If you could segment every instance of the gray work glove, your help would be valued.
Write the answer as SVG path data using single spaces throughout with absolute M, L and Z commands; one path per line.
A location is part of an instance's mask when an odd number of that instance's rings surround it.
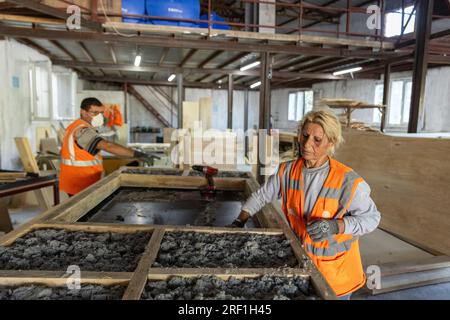
M 333 235 L 339 233 L 339 228 L 338 224 L 336 220 L 327 220 L 321 219 L 323 220 L 316 220 L 309 224 L 306 228 L 309 235 L 314 242 L 320 242 L 329 238 Z
M 243 228 L 245 226 L 245 222 L 243 222 L 238 218 L 234 220 L 231 224 L 227 225 L 226 226 L 226 227 L 231 228 Z
M 150 159 L 148 160 L 155 158 L 160 159 L 160 156 L 154 155 L 155 154 L 150 154 L 136 150 L 134 150 L 134 153 L 133 158 L 142 159 Z

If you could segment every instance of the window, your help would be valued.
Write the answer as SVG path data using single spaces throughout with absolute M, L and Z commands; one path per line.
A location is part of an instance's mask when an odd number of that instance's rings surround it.
M 49 62 L 36 62 L 31 65 L 29 72 L 30 94 L 30 102 L 32 110 L 32 120 L 50 120 L 51 116 L 51 87 L 50 66 Z
M 75 117 L 75 83 L 74 74 L 71 72 L 58 72 L 52 74 L 52 89 L 53 93 L 54 119 L 57 120 L 73 120 Z
M 402 24 L 402 10 L 401 8 L 395 12 L 391 12 L 386 14 L 386 21 L 385 36 L 390 37 L 397 36 L 401 34 Z M 414 6 L 410 6 L 405 8 L 404 21 L 404 26 L 411 15 L 410 20 L 403 34 L 414 32 L 415 22 L 415 14 L 411 14 L 413 10 Z
M 301 120 L 304 115 L 313 108 L 313 91 L 299 91 L 297 92 L 289 93 L 288 119 L 290 121 L 297 121 Z
M 408 79 L 391 80 L 389 103 L 387 113 L 387 124 L 393 126 L 400 126 L 407 125 L 409 120 L 410 101 L 411 97 L 412 81 Z M 383 104 L 383 98 L 384 84 L 377 84 L 375 90 L 374 104 Z M 374 109 L 373 114 L 373 123 L 380 123 L 381 119 L 381 114 L 378 110 Z
M 375 91 L 374 104 L 377 105 L 382 105 L 383 103 L 384 86 L 381 82 L 381 84 L 376 84 Z M 373 119 L 372 119 L 374 123 L 380 123 L 381 121 L 381 114 L 379 110 L 378 109 L 374 109 L 373 112 Z

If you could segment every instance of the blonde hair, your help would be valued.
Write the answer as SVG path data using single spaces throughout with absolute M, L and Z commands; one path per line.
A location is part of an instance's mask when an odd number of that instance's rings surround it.
M 311 123 L 317 124 L 321 126 L 326 136 L 331 143 L 333 143 L 333 146 L 330 151 L 330 155 L 334 155 L 336 150 L 344 141 L 342 134 L 342 130 L 341 125 L 339 120 L 335 114 L 331 109 L 322 109 L 310 111 L 305 115 L 299 123 L 298 130 L 299 134 L 301 134 L 306 124 Z

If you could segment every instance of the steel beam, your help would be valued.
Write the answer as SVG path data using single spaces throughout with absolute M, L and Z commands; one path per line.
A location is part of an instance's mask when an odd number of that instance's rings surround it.
M 383 93 L 383 102 L 382 102 L 386 107 L 383 113 L 382 113 L 380 129 L 383 133 L 385 128 L 386 122 L 386 117 L 389 110 L 389 105 L 390 89 L 390 85 L 391 65 L 386 63 L 385 68 L 384 76 Z
M 206 50 L 217 50 L 249 52 L 266 52 L 286 54 L 298 54 L 337 57 L 373 58 L 382 60 L 396 57 L 402 53 L 395 52 L 375 52 L 371 49 L 357 50 L 298 46 L 294 45 L 280 45 L 260 43 L 245 43 L 232 41 L 187 39 L 172 38 L 156 36 L 150 36 L 122 37 L 115 34 L 89 31 L 77 32 L 54 30 L 48 30 L 17 27 L 0 26 L 0 34 L 12 37 L 39 38 L 43 39 L 56 40 L 90 41 L 99 42 L 123 43 L 139 45 L 145 45 L 157 47 L 188 48 Z
M 184 92 L 183 75 L 184 74 L 180 73 L 178 74 L 177 75 L 177 91 L 178 101 L 177 99 L 178 106 L 177 110 L 178 114 L 178 122 L 177 126 L 179 129 L 182 128 L 183 120 L 183 114 L 182 107 L 184 99 Z
M 206 68 L 189 68 L 185 67 L 183 68 L 167 66 L 149 65 L 136 67 L 131 64 L 117 64 L 94 62 L 71 61 L 63 60 L 52 60 L 53 64 L 71 68 L 79 68 L 83 67 L 92 68 L 98 68 L 108 70 L 113 70 L 133 72 L 167 72 L 177 74 L 177 73 L 196 74 L 215 74 L 226 75 L 230 74 L 238 76 L 259 76 L 260 72 L 257 70 L 248 70 L 244 71 Z M 284 79 L 289 79 L 300 76 L 304 78 L 332 80 L 338 80 L 345 79 L 345 77 L 338 76 L 334 76 L 328 73 L 310 73 L 288 72 L 273 72 L 273 78 Z
M 233 75 L 230 74 L 228 77 L 228 106 L 227 123 L 227 127 L 228 129 L 232 129 L 233 108 L 233 90 L 234 92 L 233 85 Z
M 423 112 L 423 106 L 424 92 L 428 67 L 428 55 L 429 41 L 431 30 L 433 6 L 435 0 L 430 0 L 426 1 L 419 1 L 417 11 L 418 18 L 416 22 L 416 41 L 414 61 L 413 75 L 411 99 L 410 114 L 408 126 L 408 133 L 417 133 Z

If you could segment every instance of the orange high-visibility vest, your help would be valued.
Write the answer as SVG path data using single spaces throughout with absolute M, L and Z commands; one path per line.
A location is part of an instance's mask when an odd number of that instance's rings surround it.
M 59 183 L 60 189 L 69 194 L 73 195 L 78 193 L 101 179 L 103 170 L 102 161 L 102 157 L 100 153 L 94 156 L 78 146 L 74 137 L 74 133 L 78 130 L 84 127 L 91 127 L 91 125 L 84 120 L 78 119 L 68 126 L 66 130 L 61 150 L 60 176 Z
M 302 170 L 304 161 L 302 158 L 297 160 L 281 164 L 279 173 L 282 201 L 282 209 L 291 226 L 303 242 L 303 247 L 335 292 L 337 296 L 343 296 L 353 292 L 365 285 L 366 277 L 362 265 L 359 249 L 358 237 L 345 234 L 339 234 L 320 242 L 313 242 L 306 230 L 306 224 L 318 219 L 333 219 L 342 220 L 348 209 L 354 197 L 358 184 L 364 180 L 350 168 L 330 158 L 330 170 L 313 208 L 308 217 L 304 214 L 305 191 L 302 175 Z

